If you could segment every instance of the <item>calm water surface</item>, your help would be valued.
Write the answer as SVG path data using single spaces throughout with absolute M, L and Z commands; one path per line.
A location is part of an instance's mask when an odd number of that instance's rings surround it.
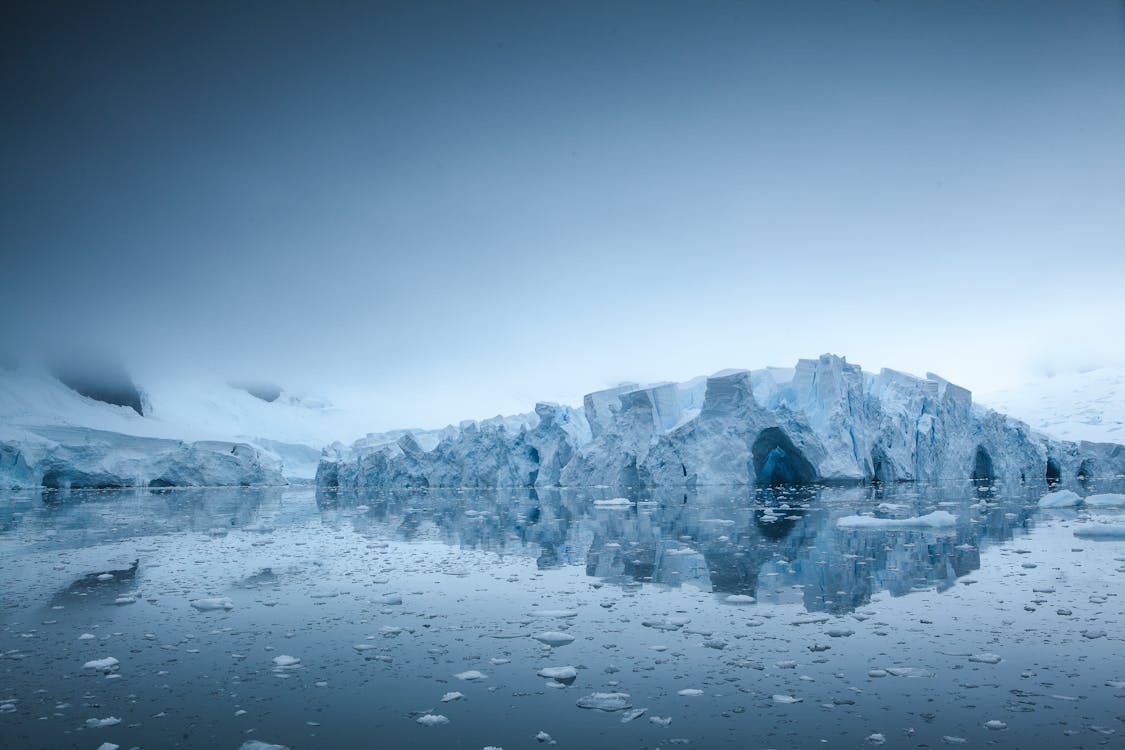
M 711 748 L 1009 747 L 1030 748 L 1125 747 L 1125 540 L 1084 540 L 1074 532 L 1107 519 L 1125 520 L 1125 510 L 1039 510 L 1040 486 L 982 492 L 966 484 L 935 487 L 708 491 L 627 493 L 636 506 L 599 507 L 617 491 L 377 493 L 318 497 L 312 489 L 0 494 L 0 747 L 13 748 L 237 748 L 251 739 L 300 748 L 400 747 L 469 748 Z M 847 528 L 836 521 L 857 512 L 904 519 L 936 510 L 953 513 L 956 524 L 939 528 Z M 548 667 L 575 667 L 576 677 L 560 682 L 536 674 Z M 208 611 L 191 606 L 202 599 L 221 599 Z M 109 657 L 118 662 L 100 669 L 83 665 Z

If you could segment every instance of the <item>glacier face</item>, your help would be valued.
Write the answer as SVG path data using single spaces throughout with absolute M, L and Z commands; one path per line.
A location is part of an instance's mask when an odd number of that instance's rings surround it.
M 798 361 L 796 367 L 728 371 L 682 384 L 623 386 L 586 395 L 582 410 L 541 402 L 531 415 L 465 423 L 439 431 L 403 431 L 369 436 L 348 447 L 336 444 L 325 450 L 316 474 L 319 487 L 354 489 L 366 487 L 677 486 L 770 484 L 800 482 L 842 483 L 951 480 L 1084 482 L 1088 478 L 1125 474 L 1125 445 L 1059 441 L 1034 431 L 1027 424 L 973 404 L 970 392 L 930 373 L 924 379 L 888 369 L 872 374 L 836 355 Z
M 51 489 L 98 489 L 132 487 L 252 486 L 286 484 L 279 462 L 249 444 L 218 441 L 187 442 L 165 439 L 139 437 L 79 427 L 47 426 L 31 428 L 0 428 L 0 490 L 40 487 Z

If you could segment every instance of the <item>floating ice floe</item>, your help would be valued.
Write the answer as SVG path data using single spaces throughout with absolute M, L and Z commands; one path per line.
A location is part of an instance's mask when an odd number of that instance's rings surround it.
M 847 528 L 895 529 L 900 528 L 947 528 L 957 525 L 957 517 L 947 511 L 937 510 L 925 515 L 906 518 L 880 518 L 856 515 L 839 518 L 836 523 L 837 527 Z
M 232 600 L 228 597 L 213 597 L 211 598 L 204 598 L 190 601 L 190 606 L 200 611 L 210 611 L 221 610 L 228 611 L 234 608 Z
M 757 600 L 752 596 L 741 594 L 732 594 L 724 598 L 727 603 L 739 605 L 752 604 Z
M 535 739 L 541 743 L 552 744 L 556 744 L 556 742 L 549 733 L 544 731 L 540 731 L 535 735 Z
M 771 697 L 773 701 L 780 704 L 793 704 L 801 702 L 803 700 L 787 694 L 775 694 Z
M 108 742 L 103 742 L 96 750 L 119 750 L 120 746 L 116 744 Z
M 886 738 L 884 734 L 880 733 L 873 733 L 867 737 L 866 741 L 872 744 L 881 745 L 886 742 Z
M 571 643 L 575 640 L 574 636 L 565 633 L 554 631 L 550 631 L 531 636 L 536 640 L 546 645 L 553 647 L 560 647 Z
M 594 507 L 609 508 L 627 508 L 634 505 L 634 503 L 626 498 L 620 497 L 616 498 L 594 500 Z
M 1056 508 L 1073 507 L 1078 505 L 1082 502 L 1082 498 L 1075 492 L 1068 490 L 1057 490 L 1059 491 L 1050 492 L 1042 496 L 1038 502 L 1039 508 Z
M 245 742 L 240 746 L 239 750 L 289 750 L 288 746 L 277 744 L 273 744 L 256 740 L 251 740 L 246 742 Z
M 703 695 L 704 691 L 700 689 L 694 688 L 686 688 L 678 691 L 677 692 L 678 695 L 688 697 L 694 697 Z
M 621 717 L 621 723 L 628 723 L 640 717 L 646 713 L 648 709 L 646 708 L 635 708 L 624 711 Z
M 558 682 L 571 682 L 575 680 L 577 676 L 577 669 L 572 666 L 564 666 L 560 667 L 550 667 L 541 669 L 537 673 L 538 676 L 557 681 Z
M 554 619 L 562 619 L 573 618 L 577 616 L 578 612 L 574 610 L 556 609 L 548 609 L 535 611 L 528 613 L 532 617 Z
M 288 655 L 279 655 L 273 658 L 273 662 L 277 668 L 289 668 L 300 664 L 301 660 L 302 659 Z
M 672 717 L 661 717 L 656 715 L 649 717 L 649 721 L 654 724 L 658 726 L 668 726 L 672 721 Z
M 424 726 L 433 727 L 447 724 L 451 721 L 446 716 L 438 714 L 431 714 L 427 713 L 417 718 L 416 722 Z
M 1088 496 L 1084 499 L 1084 504 L 1089 507 L 1125 507 L 1125 494 L 1119 493 L 1102 493 Z
M 985 722 L 983 726 L 988 729 L 996 731 L 1003 730 L 1007 728 L 1007 724 L 1005 722 L 998 720 L 992 720 Z
M 105 658 L 88 661 L 83 666 L 84 669 L 91 669 L 103 672 L 109 672 L 115 670 L 119 664 L 119 660 L 113 657 L 105 657 Z
M 121 718 L 111 716 L 103 719 L 91 718 L 86 720 L 85 725 L 89 728 L 103 728 L 117 725 L 121 723 Z
M 575 702 L 579 708 L 605 711 L 610 712 L 625 710 L 631 708 L 630 697 L 629 693 L 615 693 L 596 692 L 580 698 Z
M 463 693 L 455 691 L 451 692 L 448 692 L 443 695 L 441 699 L 442 702 L 451 702 L 463 699 L 465 697 Z
M 1002 661 L 1002 657 L 996 654 L 987 652 L 970 655 L 968 658 L 969 662 L 974 662 L 988 664 L 996 664 Z
M 479 681 L 487 679 L 487 675 L 477 670 L 469 670 L 453 675 L 458 679 L 465 681 Z

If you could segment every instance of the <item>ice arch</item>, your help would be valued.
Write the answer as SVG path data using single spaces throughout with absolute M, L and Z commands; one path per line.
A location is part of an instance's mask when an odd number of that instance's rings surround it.
M 816 470 L 804 455 L 779 427 L 764 429 L 754 442 L 751 449 L 755 481 L 761 485 L 769 485 L 807 483 L 815 482 L 817 478 Z

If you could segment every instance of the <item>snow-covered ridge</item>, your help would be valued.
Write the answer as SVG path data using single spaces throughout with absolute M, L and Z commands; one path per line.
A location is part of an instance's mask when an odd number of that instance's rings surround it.
M 973 404 L 970 392 L 929 372 L 924 379 L 885 368 L 876 375 L 831 354 L 812 360 L 800 360 L 794 368 L 730 370 L 681 384 L 627 385 L 586 395 L 582 410 L 540 402 L 532 415 L 467 423 L 440 431 L 397 431 L 326 449 L 316 477 L 321 487 L 644 486 L 681 486 L 791 482 L 932 481 L 952 479 L 1031 481 L 1048 479 L 1074 482 L 1125 473 L 1125 447 L 1116 444 L 1060 441 L 1032 430 L 1027 424 Z

